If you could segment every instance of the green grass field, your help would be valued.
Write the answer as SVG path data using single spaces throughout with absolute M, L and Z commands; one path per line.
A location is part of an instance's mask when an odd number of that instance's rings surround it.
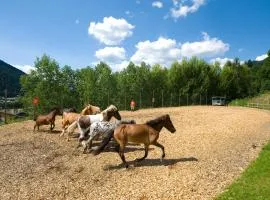
M 226 191 L 216 198 L 216 200 L 270 200 L 270 143 L 268 143 L 263 149 L 260 153 L 258 158 L 253 162 L 249 165 L 248 169 L 243 172 L 239 179 L 236 180 L 233 184 L 228 187 Z

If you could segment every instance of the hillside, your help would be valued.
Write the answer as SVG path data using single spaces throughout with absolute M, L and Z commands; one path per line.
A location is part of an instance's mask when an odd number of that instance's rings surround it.
M 0 96 L 4 96 L 4 92 L 5 86 L 7 86 L 8 92 L 8 96 L 11 97 L 18 95 L 21 87 L 20 86 L 19 80 L 20 76 L 26 74 L 20 70 L 1 60 L 0 61 Z

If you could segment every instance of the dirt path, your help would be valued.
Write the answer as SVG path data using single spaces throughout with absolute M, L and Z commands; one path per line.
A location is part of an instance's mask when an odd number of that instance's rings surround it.
M 152 147 L 146 160 L 137 164 L 133 164 L 132 160 L 143 155 L 143 146 L 129 146 L 125 155 L 131 166 L 128 170 L 122 168 L 119 156 L 113 152 L 105 152 L 95 157 L 89 154 L 82 154 L 82 149 L 75 150 L 77 143 L 76 138 L 69 142 L 58 136 L 61 129 L 61 118 L 57 118 L 56 133 L 47 133 L 47 127 L 43 127 L 41 132 L 33 134 L 33 121 L 0 126 L 0 199 L 141 199 L 212 199 L 236 178 L 258 154 L 262 146 L 270 137 L 270 113 L 265 111 L 253 109 L 233 107 L 199 107 L 186 107 L 142 110 L 134 112 L 120 112 L 123 118 L 135 119 L 139 124 L 163 114 L 169 113 L 177 130 L 175 134 L 171 134 L 166 129 L 162 129 L 159 141 L 165 146 L 166 158 L 162 164 L 159 160 L 161 153 L 156 147 Z

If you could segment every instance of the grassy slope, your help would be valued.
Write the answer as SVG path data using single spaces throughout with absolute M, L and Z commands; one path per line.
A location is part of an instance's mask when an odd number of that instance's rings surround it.
M 270 104 L 270 92 L 266 92 L 266 93 L 258 95 L 258 96 L 250 98 L 238 99 L 232 101 L 229 105 L 235 106 L 233 105 L 241 106 L 245 106 L 249 103 L 253 103 L 266 104 Z
M 263 149 L 258 158 L 249 166 L 247 170 L 245 170 L 238 180 L 237 180 L 222 194 L 216 199 L 219 200 L 266 200 L 270 199 L 270 143 L 268 143 Z

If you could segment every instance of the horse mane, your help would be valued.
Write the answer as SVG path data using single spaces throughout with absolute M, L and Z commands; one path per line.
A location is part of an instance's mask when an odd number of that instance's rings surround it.
M 60 111 L 60 108 L 56 106 L 56 107 L 51 108 L 50 111 L 50 112 L 55 111 Z
M 86 106 L 85 107 L 81 112 L 80 114 L 83 114 L 81 115 L 85 114 L 86 111 L 91 109 L 93 107 L 91 106 L 93 105 L 89 104 Z
M 145 123 L 146 124 L 150 126 L 152 126 L 158 124 L 162 121 L 169 117 L 169 115 L 167 114 L 165 115 L 163 115 L 154 119 L 150 120 Z
M 101 112 L 104 113 L 105 113 L 109 111 L 117 111 L 118 110 L 116 106 L 112 105 L 110 105 L 110 106 L 106 108 L 106 109 Z
M 134 120 L 122 120 L 121 119 L 120 124 L 136 124 L 136 121 Z

